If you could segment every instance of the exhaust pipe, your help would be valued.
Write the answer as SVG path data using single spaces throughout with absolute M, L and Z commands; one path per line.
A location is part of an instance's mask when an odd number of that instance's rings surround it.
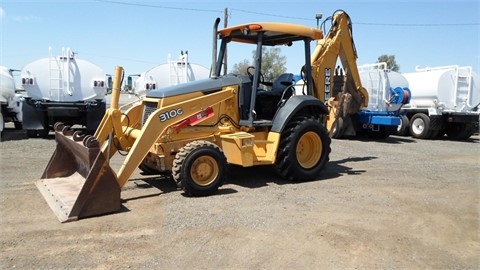
M 216 77 L 216 70 L 217 62 L 216 64 L 217 50 L 217 36 L 218 26 L 220 22 L 220 18 L 217 17 L 214 24 L 213 30 L 213 34 L 212 53 L 212 62 L 211 73 L 211 77 Z

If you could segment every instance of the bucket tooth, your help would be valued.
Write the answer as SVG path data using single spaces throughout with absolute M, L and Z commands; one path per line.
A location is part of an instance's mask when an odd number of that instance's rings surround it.
M 121 207 L 120 188 L 115 174 L 109 165 L 98 145 L 98 141 L 93 137 L 86 138 L 82 141 L 76 141 L 65 126 L 61 131 L 55 131 L 57 146 L 40 180 L 36 181 L 35 184 L 53 211 L 61 222 L 66 222 L 76 220 L 81 218 L 101 215 L 118 211 Z
M 64 126 L 62 130 L 63 135 L 68 136 L 73 136 L 74 132 L 71 128 L 71 126 Z
M 85 136 L 81 131 L 75 131 L 73 135 L 73 140 L 76 141 L 83 141 L 83 140 Z

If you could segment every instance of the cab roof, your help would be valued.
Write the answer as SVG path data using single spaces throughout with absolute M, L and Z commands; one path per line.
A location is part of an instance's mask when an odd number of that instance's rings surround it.
M 226 38 L 230 37 L 233 41 L 247 43 L 257 43 L 257 37 L 259 32 L 264 32 L 263 45 L 288 45 L 295 41 L 302 40 L 306 38 L 314 40 L 323 39 L 323 32 L 319 29 L 302 25 L 283 23 L 261 22 L 256 23 L 250 23 L 229 27 L 217 31 L 221 38 Z

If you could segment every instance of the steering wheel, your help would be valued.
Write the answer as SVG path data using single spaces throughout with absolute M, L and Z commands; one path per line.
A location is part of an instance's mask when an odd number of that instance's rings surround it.
M 253 79 L 255 71 L 255 67 L 253 66 L 249 66 L 246 71 L 248 76 L 249 76 L 250 79 L 253 83 Z M 264 76 L 260 71 L 259 73 L 260 78 L 259 76 L 260 81 L 258 83 L 260 84 L 261 83 L 263 84 L 265 80 L 264 77 Z

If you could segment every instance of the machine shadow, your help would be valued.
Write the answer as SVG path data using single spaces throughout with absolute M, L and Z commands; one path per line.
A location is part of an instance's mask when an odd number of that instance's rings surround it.
M 395 135 L 392 135 L 384 139 L 378 139 L 370 137 L 364 136 L 360 136 L 352 138 L 346 138 L 349 140 L 353 140 L 363 142 L 371 142 L 387 144 L 401 144 L 410 143 L 414 143 L 418 142 L 413 138 L 403 137 Z
M 448 136 L 444 135 L 445 136 L 438 137 L 433 139 L 433 140 L 438 141 L 447 141 L 452 142 L 469 143 L 478 143 L 480 142 L 480 138 L 477 136 L 473 137 L 473 136 L 467 139 L 459 140 L 454 140 L 449 138 Z
M 133 178 L 128 181 L 131 184 L 122 188 L 122 192 L 130 190 L 144 190 L 155 189 L 161 192 L 154 191 L 153 193 L 143 195 L 126 197 L 124 199 L 122 196 L 122 204 L 130 201 L 147 198 L 160 196 L 160 195 L 176 191 L 180 191 L 179 190 L 176 184 L 169 174 L 163 175 L 144 175 L 144 177 L 137 178 Z
M 351 167 L 344 165 L 346 163 L 350 163 L 363 162 L 375 159 L 378 157 L 366 156 L 368 157 L 351 157 L 335 161 L 330 161 L 327 165 L 324 170 L 321 174 L 319 180 L 329 180 L 334 179 L 340 177 L 344 175 L 360 175 L 367 171 L 363 170 L 355 170 Z
M 273 166 L 269 165 L 249 167 L 245 168 L 237 165 L 228 165 L 227 172 L 225 181 L 225 185 L 219 188 L 218 192 L 210 196 L 221 196 L 239 192 L 233 187 L 236 186 L 253 189 L 267 186 L 272 183 L 277 185 L 294 184 L 301 184 L 306 182 L 330 180 L 346 175 L 359 175 L 365 172 L 365 170 L 355 170 L 351 167 L 345 165 L 345 163 L 362 162 L 375 159 L 378 157 L 351 157 L 340 160 L 331 161 L 326 165 L 323 172 L 319 175 L 317 179 L 303 182 L 292 182 L 284 179 L 277 174 Z M 163 175 L 144 175 L 144 177 L 134 178 L 128 181 L 132 184 L 122 188 L 122 192 L 127 190 L 156 189 L 148 194 L 140 195 L 131 195 L 127 197 L 122 197 L 122 207 L 118 213 L 130 211 L 123 204 L 135 200 L 155 197 L 172 192 L 181 192 L 182 196 L 189 197 L 178 188 L 170 174 Z
M 244 168 L 240 166 L 230 166 L 229 168 L 228 177 L 225 182 L 229 184 L 241 186 L 247 188 L 258 188 L 268 186 L 269 183 L 273 183 L 278 185 L 293 184 L 301 184 L 305 182 L 329 180 L 337 178 L 343 175 L 359 175 L 365 172 L 365 170 L 355 170 L 348 166 L 344 165 L 345 163 L 360 162 L 376 159 L 378 157 L 353 157 L 335 161 L 331 161 L 326 165 L 324 169 L 320 174 L 317 179 L 301 182 L 294 182 L 284 179 L 277 174 L 272 165 L 259 166 Z
M 225 182 L 226 184 L 230 184 L 239 186 L 247 188 L 258 188 L 268 186 L 268 183 L 274 183 L 278 185 L 290 184 L 291 182 L 284 179 L 279 176 L 271 165 L 267 165 L 248 167 L 243 167 L 236 165 L 229 165 L 227 175 Z
M 240 166 L 230 165 L 228 168 L 225 184 L 244 187 L 253 189 L 267 186 L 272 183 L 279 185 L 292 184 L 301 184 L 305 182 L 292 182 L 284 179 L 277 175 L 273 167 L 269 165 L 244 168 Z M 153 192 L 149 194 L 133 196 L 121 199 L 121 206 L 120 210 L 112 214 L 119 214 L 131 211 L 124 205 L 131 201 L 159 196 L 167 193 L 180 191 L 182 196 L 188 197 L 185 193 L 180 190 L 170 175 L 165 175 L 145 175 L 145 177 L 135 178 L 128 180 L 134 184 L 123 188 L 121 191 L 137 189 L 155 189 L 161 192 Z M 346 163 L 352 163 L 370 161 L 378 157 L 350 157 L 341 160 L 331 161 L 326 165 L 324 170 L 319 176 L 319 178 L 311 181 L 318 181 L 331 180 L 346 175 L 359 175 L 367 171 L 364 170 L 355 170 L 351 167 L 344 165 Z M 210 196 L 223 196 L 239 192 L 233 187 L 228 187 L 222 186 L 217 193 Z

